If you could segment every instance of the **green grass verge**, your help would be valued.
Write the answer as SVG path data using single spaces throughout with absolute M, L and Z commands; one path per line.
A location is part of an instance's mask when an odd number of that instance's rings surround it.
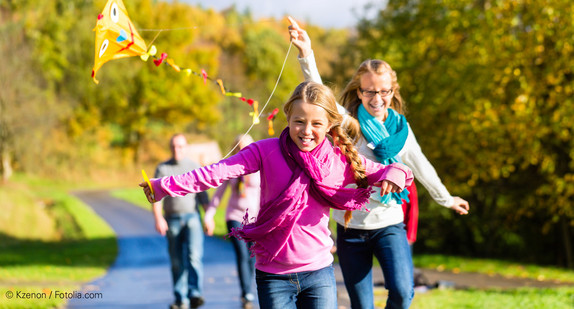
M 519 288 L 521 289 L 505 290 L 454 290 L 450 289 L 444 290 L 432 290 L 425 293 L 417 293 L 411 306 L 412 309 L 472 308 L 480 309 L 485 308 L 528 309 L 565 308 L 574 308 L 574 288 L 537 289 L 535 288 Z M 383 308 L 387 297 L 377 297 L 381 300 L 375 304 L 379 307 Z
M 553 281 L 571 282 L 574 283 L 574 271 L 555 267 L 550 267 L 527 264 L 523 264 L 499 260 L 473 258 L 452 256 L 436 255 L 427 255 L 423 254 L 419 255 L 415 253 L 413 257 L 415 267 L 436 269 L 440 271 L 465 272 L 485 273 L 491 275 L 497 274 L 510 278 L 527 278 L 542 281 L 548 280 Z
M 27 292 L 40 294 L 46 291 L 58 291 L 68 293 L 78 290 L 82 283 L 103 275 L 115 259 L 117 252 L 117 243 L 115 235 L 110 227 L 86 205 L 67 192 L 73 185 L 54 181 L 23 177 L 18 177 L 8 185 L 0 186 L 0 200 L 9 201 L 4 214 L 0 219 L 0 277 L 0 308 L 53 308 L 64 304 L 67 299 L 51 298 L 21 299 L 16 296 Z M 14 226 L 13 213 L 28 220 L 18 221 L 18 226 Z M 7 297 L 11 293 L 15 296 L 11 299 Z M 18 201 L 17 205 L 10 202 Z

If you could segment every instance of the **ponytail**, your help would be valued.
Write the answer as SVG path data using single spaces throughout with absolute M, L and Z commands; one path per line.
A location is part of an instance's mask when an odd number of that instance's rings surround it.
M 359 188 L 367 188 L 368 184 L 365 169 L 362 162 L 362 159 L 352 142 L 352 141 L 341 127 L 342 126 L 336 126 L 331 129 L 330 133 L 333 138 L 335 145 L 339 147 L 345 156 L 347 161 L 350 165 L 356 183 Z M 352 218 L 352 211 L 346 211 L 344 217 L 345 221 L 344 226 L 347 227 L 349 223 Z

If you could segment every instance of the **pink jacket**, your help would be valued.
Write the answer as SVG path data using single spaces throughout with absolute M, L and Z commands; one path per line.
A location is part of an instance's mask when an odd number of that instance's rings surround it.
M 226 180 L 259 171 L 261 178 L 261 198 L 260 205 L 264 205 L 275 198 L 288 187 L 292 173 L 281 152 L 278 138 L 273 138 L 259 141 L 246 147 L 237 154 L 214 164 L 197 169 L 181 175 L 152 179 L 151 184 L 154 191 L 156 200 L 160 200 L 167 195 L 174 196 L 179 196 L 202 191 L 219 186 Z M 257 259 L 256 268 L 265 272 L 279 274 L 317 270 L 328 266 L 334 261 L 330 250 L 333 244 L 328 226 L 329 218 L 329 205 L 324 205 L 310 195 L 308 200 L 286 246 L 272 262 L 263 264 Z M 364 158 L 364 164 L 369 184 L 373 184 L 382 180 L 388 180 L 403 188 L 411 183 L 413 179 L 412 172 L 405 166 L 397 163 L 387 167 Z M 346 186 L 355 183 L 352 172 L 344 156 L 340 153 L 339 160 L 332 165 L 333 171 L 327 179 L 334 185 Z

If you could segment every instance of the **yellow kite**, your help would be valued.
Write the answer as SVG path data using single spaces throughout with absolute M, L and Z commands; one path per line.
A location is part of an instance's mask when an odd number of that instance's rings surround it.
M 97 85 L 96 74 L 99 68 L 107 61 L 124 57 L 139 56 L 145 54 L 147 49 L 144 41 L 139 34 L 129 18 L 125 7 L 122 0 L 109 0 L 106 5 L 102 13 L 98 17 L 97 24 L 94 30 L 96 32 L 95 47 L 95 61 L 92 73 L 93 80 Z

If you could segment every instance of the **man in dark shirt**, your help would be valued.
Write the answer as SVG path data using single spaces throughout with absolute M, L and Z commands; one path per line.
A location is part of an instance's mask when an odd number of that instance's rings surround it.
M 197 308 L 205 302 L 202 296 L 203 284 L 203 263 L 202 265 L 204 235 L 199 210 L 197 206 L 198 201 L 206 208 L 209 202 L 206 193 L 202 192 L 203 196 L 191 194 L 181 197 L 165 197 L 162 202 L 153 203 L 153 212 L 156 230 L 162 235 L 167 236 L 174 289 L 175 302 L 169 308 L 178 309 Z M 168 160 L 159 164 L 155 173 L 155 178 L 182 174 L 200 167 L 200 165 L 186 157 L 185 151 L 187 146 L 187 142 L 184 134 L 175 134 L 170 141 L 170 146 L 172 157 Z

